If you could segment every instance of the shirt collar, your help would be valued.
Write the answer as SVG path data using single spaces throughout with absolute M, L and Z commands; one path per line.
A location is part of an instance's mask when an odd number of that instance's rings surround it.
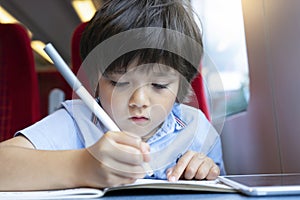
M 180 104 L 176 103 L 175 103 L 172 109 L 172 110 L 162 125 L 160 129 L 147 141 L 149 144 L 153 143 L 166 135 L 174 133 L 175 134 L 186 126 L 186 124 L 181 118 L 182 115 L 181 110 Z

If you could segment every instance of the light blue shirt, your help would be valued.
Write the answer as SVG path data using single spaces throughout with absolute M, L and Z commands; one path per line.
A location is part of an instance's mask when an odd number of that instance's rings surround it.
M 188 150 L 205 153 L 220 167 L 221 175 L 225 175 L 225 171 L 222 156 L 222 150 L 220 137 L 205 116 L 200 110 L 181 104 L 176 103 L 165 121 L 161 127 L 147 142 L 151 148 L 151 160 L 155 161 L 156 159 L 162 163 L 160 166 L 155 168 L 152 176 L 146 176 L 146 178 L 166 179 L 166 170 L 175 165 L 179 157 Z M 38 122 L 16 133 L 16 135 L 22 134 L 34 145 L 36 149 L 49 150 L 59 150 L 78 149 L 88 147 L 92 145 L 100 139 L 107 130 L 103 127 L 101 123 L 94 124 L 91 119 L 92 113 L 81 100 L 71 100 L 62 103 L 62 108 Z M 167 149 L 170 149 L 170 156 L 166 155 Z M 176 152 L 173 156 L 172 151 Z

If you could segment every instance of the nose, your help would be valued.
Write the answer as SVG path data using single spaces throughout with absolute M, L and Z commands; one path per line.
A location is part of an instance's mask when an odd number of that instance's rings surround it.
M 132 94 L 129 101 L 129 106 L 132 107 L 144 108 L 149 106 L 150 102 L 149 96 L 147 91 L 147 87 L 146 86 L 142 86 L 135 90 Z

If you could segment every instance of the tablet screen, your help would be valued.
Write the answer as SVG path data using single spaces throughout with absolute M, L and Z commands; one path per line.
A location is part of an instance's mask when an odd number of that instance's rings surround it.
M 226 176 L 226 178 L 237 182 L 244 185 L 251 187 L 268 186 L 283 186 L 300 185 L 300 174 L 267 174 L 263 175 L 252 175 L 230 176 Z

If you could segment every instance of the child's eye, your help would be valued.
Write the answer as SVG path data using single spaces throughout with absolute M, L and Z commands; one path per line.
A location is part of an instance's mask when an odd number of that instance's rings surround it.
M 124 86 L 128 84 L 128 82 L 119 82 L 110 80 L 112 81 L 110 81 L 111 85 L 112 85 L 116 87 L 119 87 Z
M 162 84 L 152 83 L 152 86 L 157 89 L 166 89 L 168 85 L 169 84 Z

